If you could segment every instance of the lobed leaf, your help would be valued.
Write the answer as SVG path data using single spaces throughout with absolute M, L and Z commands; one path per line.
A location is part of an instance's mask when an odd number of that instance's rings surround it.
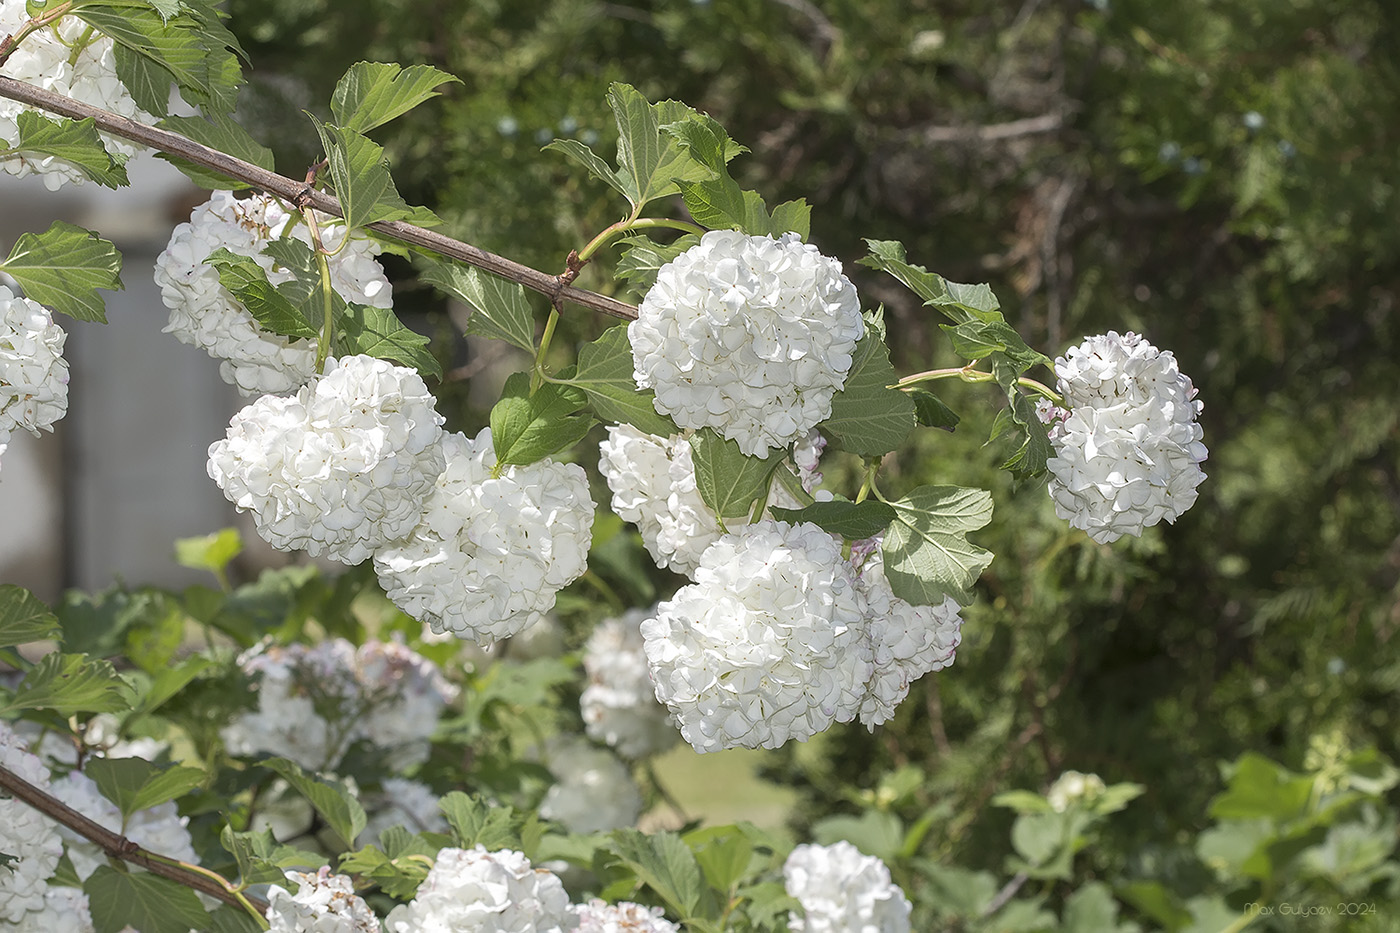
M 533 463 L 578 443 L 595 422 L 592 418 L 577 413 L 588 403 L 586 393 L 570 386 L 543 383 L 531 392 L 529 373 L 515 373 L 507 379 L 501 400 L 493 407 L 490 416 L 491 435 L 498 463 L 524 465 Z
M 138 929 L 145 933 L 186 933 L 207 928 L 209 918 L 194 891 L 175 882 L 151 873 L 119 870 L 105 864 L 99 866 L 83 884 L 83 890 L 88 898 L 91 916 L 97 933 L 116 933 L 127 928 Z
M 774 517 L 787 522 L 811 522 L 833 534 L 849 540 L 863 540 L 881 533 L 895 520 L 897 514 L 891 506 L 873 499 L 857 503 L 841 498 L 832 501 L 817 502 L 800 509 L 770 508 Z
M 568 384 L 585 391 L 595 412 L 605 420 L 632 425 L 644 432 L 665 438 L 680 432 L 673 421 L 655 410 L 653 391 L 639 389 L 634 379 L 634 364 L 626 326 L 614 326 L 609 328 L 596 340 L 582 346 L 579 351 L 577 368 L 573 376 L 567 380 Z
M 756 500 L 767 493 L 770 476 L 782 461 L 777 455 L 762 459 L 745 455 L 735 441 L 724 438 L 706 427 L 690 438 L 694 462 L 697 488 L 704 502 L 722 519 L 748 516 Z
M 462 83 L 458 78 L 429 65 L 414 65 L 404 68 L 396 63 L 356 62 L 339 80 L 333 93 L 331 107 L 337 124 L 351 131 L 363 133 L 392 120 L 439 94 L 436 88 L 447 83 Z
M 482 845 L 489 849 L 518 848 L 520 841 L 518 829 L 519 819 L 512 807 L 493 806 L 478 798 L 455 790 L 441 799 L 440 808 L 456 834 L 460 845 L 467 848 L 477 845 Z
M 111 243 L 86 229 L 57 220 L 43 234 L 23 233 L 0 268 L 16 280 L 29 298 L 55 310 L 80 320 L 106 323 L 103 299 L 97 293 L 98 289 L 119 290 L 123 288 L 120 276 L 122 257 Z
M 48 607 L 28 590 L 14 584 L 0 584 L 0 647 L 9 647 L 52 638 L 60 634 L 58 619 Z
M 198 768 L 171 765 L 159 766 L 139 758 L 93 758 L 84 766 L 84 772 L 92 779 L 103 796 L 116 805 L 126 819 L 134 813 L 150 808 L 182 796 L 205 782 L 206 773 Z
M 431 342 L 429 337 L 417 333 L 403 324 L 390 309 L 351 303 L 337 317 L 335 346 L 338 356 L 361 354 L 395 361 L 416 369 L 425 376 L 440 378 L 442 374 L 440 362 L 428 349 Z
M 921 486 L 902 499 L 888 503 L 897 511 L 896 520 L 890 525 L 882 546 L 885 574 L 895 595 L 914 605 L 939 605 L 947 595 L 966 607 L 973 599 L 971 588 L 993 557 L 990 552 L 969 542 L 965 535 L 989 523 L 992 512 L 992 497 L 984 490 L 947 486 Z
M 410 207 L 402 200 L 391 177 L 387 158 L 382 147 L 358 132 L 331 124 L 323 123 L 313 115 L 308 114 L 321 138 L 335 192 L 339 200 L 346 226 L 353 229 L 377 222 L 389 220 L 406 220 L 417 223 L 425 218 L 419 213 L 426 209 Z M 427 211 L 427 219 L 433 219 L 431 213 Z
M 346 843 L 351 845 L 366 825 L 366 813 L 354 793 L 342 783 L 307 774 L 299 765 L 285 758 L 275 757 L 259 762 L 260 766 L 265 767 L 279 775 L 309 801 L 326 822 Z
M 130 688 L 108 661 L 91 659 L 82 654 L 63 654 L 55 652 L 44 656 L 34 668 L 29 671 L 16 689 L 10 701 L 0 712 L 10 712 L 26 709 L 48 709 L 65 716 L 89 712 L 123 712 L 130 706 Z
M 266 331 L 293 338 L 314 340 L 318 337 L 321 311 L 308 294 L 300 307 L 269 282 L 265 271 L 252 259 L 221 247 L 207 257 L 205 261 L 217 271 L 221 285 L 240 302 Z
M 160 127 L 179 134 L 194 141 L 270 171 L 275 171 L 275 163 L 272 151 L 259 143 L 228 114 L 215 113 L 206 117 L 184 116 L 167 116 L 158 123 Z M 213 190 L 238 190 L 251 187 L 249 183 L 216 172 L 206 167 L 166 153 L 157 153 L 158 157 L 170 162 L 198 185 Z
M 78 169 L 87 178 L 113 189 L 130 184 L 123 161 L 108 153 L 91 118 L 80 120 L 52 119 L 33 111 L 20 111 L 16 119 L 19 141 L 8 151 L 57 157 Z
M 852 364 L 844 388 L 833 397 L 831 415 L 818 427 L 822 432 L 836 438 L 847 451 L 863 456 L 879 456 L 898 448 L 915 426 L 915 404 L 905 394 L 887 387 L 897 381 L 887 346 L 871 328 L 867 326 L 867 331 L 855 348 Z
M 423 280 L 466 302 L 474 310 L 467 325 L 467 333 L 501 340 L 534 354 L 534 324 L 533 313 L 523 287 L 466 265 L 437 259 L 424 259 L 426 269 L 422 276 Z
M 633 829 L 615 831 L 605 848 L 626 865 L 674 911 L 683 917 L 690 917 L 696 914 L 705 891 L 700 866 L 690 848 L 674 832 L 659 832 L 649 836 Z

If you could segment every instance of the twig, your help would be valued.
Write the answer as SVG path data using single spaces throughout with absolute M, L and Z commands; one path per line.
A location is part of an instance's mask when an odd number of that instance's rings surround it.
M 241 909 L 250 904 L 264 916 L 268 910 L 267 902 L 247 894 L 241 894 L 208 876 L 177 864 L 176 860 L 146 851 L 134 842 L 102 826 L 0 764 L 0 788 L 97 845 L 108 855 L 128 862 Z
M 165 130 L 153 127 L 10 78 L 0 75 L 0 96 L 73 119 L 92 119 L 100 130 L 181 158 L 221 174 L 242 181 L 296 204 L 299 198 L 316 210 L 339 217 L 345 216 L 336 197 L 307 187 L 305 181 L 288 178 Z M 401 221 L 382 221 L 369 224 L 368 228 L 389 237 L 472 265 L 545 295 L 552 303 L 567 302 L 627 320 L 636 319 L 636 308 L 625 302 L 564 283 L 560 278 L 436 232 Z
M 1058 113 L 1048 113 L 1043 115 L 996 124 L 965 126 L 928 126 L 912 131 L 928 143 L 957 142 L 991 142 L 1031 135 L 1054 132 L 1063 125 L 1063 116 Z
M 987 905 L 977 919 L 985 919 L 993 915 L 1012 899 L 1029 878 L 1026 872 L 1019 872 L 1009 880 Z

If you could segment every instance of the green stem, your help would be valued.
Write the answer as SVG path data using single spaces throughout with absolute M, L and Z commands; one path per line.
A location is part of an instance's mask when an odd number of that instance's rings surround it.
M 73 7 L 73 2 L 68 2 L 59 5 L 43 15 L 30 20 L 24 24 L 18 32 L 0 42 L 0 67 L 4 64 L 23 40 L 33 33 L 60 19 L 71 11 Z
M 323 313 L 322 332 L 318 342 L 315 370 L 317 374 L 323 373 L 326 360 L 329 355 L 334 339 L 334 311 L 333 292 L 328 261 L 313 210 L 307 206 L 302 212 L 312 239 L 319 273 L 323 300 Z
M 77 61 L 82 52 L 89 45 L 95 30 L 90 24 L 79 37 L 71 46 L 71 52 L 68 60 L 68 64 L 70 68 L 76 67 Z
M 243 893 L 246 886 L 242 884 L 236 885 L 230 883 L 223 876 L 197 865 L 153 853 L 146 854 L 152 860 L 183 869 L 194 874 L 201 875 L 222 886 L 259 925 L 261 930 L 268 930 L 270 926 L 265 917 Z
M 551 308 L 536 354 L 531 380 L 531 392 L 534 393 L 545 379 L 544 366 L 545 359 L 552 341 L 559 318 L 559 310 L 557 306 Z
M 673 229 L 700 235 L 706 233 L 705 229 L 689 222 L 665 218 L 638 218 L 630 217 L 604 229 L 596 236 L 578 253 L 579 261 L 587 262 L 607 243 L 626 232 L 643 229 Z
M 888 388 L 903 390 L 924 382 L 929 382 L 944 379 L 957 378 L 968 383 L 982 383 L 994 381 L 996 377 L 991 373 L 975 369 L 973 364 L 963 367 L 931 370 L 904 377 Z M 1063 397 L 1042 383 L 1029 377 L 1019 377 L 1017 384 L 1025 387 L 1057 404 L 1063 403 Z

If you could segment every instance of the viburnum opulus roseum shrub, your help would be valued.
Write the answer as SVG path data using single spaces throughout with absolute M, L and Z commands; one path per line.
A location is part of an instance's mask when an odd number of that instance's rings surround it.
M 154 272 L 175 338 L 205 349 L 248 402 L 208 448 L 208 473 L 238 513 L 275 549 L 350 567 L 331 579 L 302 562 L 235 586 L 236 532 L 179 542 L 180 561 L 212 572 L 219 586 L 67 596 L 55 613 L 19 587 L 0 588 L 0 918 L 18 929 L 271 930 L 522 933 L 704 930 L 910 931 L 912 905 L 885 862 L 846 843 L 797 845 L 749 825 L 644 834 L 658 800 L 690 822 L 660 784 L 651 760 L 681 739 L 702 753 L 805 741 L 842 722 L 877 729 L 897 714 L 917 679 L 953 669 L 968 607 L 992 555 L 967 537 L 991 520 L 991 494 L 952 486 L 915 486 L 884 464 L 918 427 L 950 427 L 927 386 L 945 378 L 993 388 L 1007 405 L 994 423 L 1018 482 L 1046 480 L 1058 514 L 1102 544 L 1179 517 L 1195 500 L 1205 456 L 1194 389 L 1172 356 L 1133 334 L 1092 337 L 1054 362 L 1056 390 L 1029 375 L 1052 362 L 1023 343 L 987 287 L 958 285 L 907 261 L 900 243 L 872 240 L 863 264 L 891 274 L 943 316 L 967 365 L 899 376 L 882 312 L 863 303 L 841 263 L 808 241 L 811 208 L 800 200 L 772 206 L 738 186 L 727 165 L 742 150 L 713 119 L 673 100 L 654 104 L 623 83 L 608 91 L 619 134 L 616 171 L 578 139 L 550 144 L 627 202 L 625 214 L 544 275 L 424 228 L 438 218 L 401 200 L 373 132 L 454 81 L 430 66 L 356 63 L 307 131 L 324 158 L 288 179 L 233 117 L 240 52 L 217 7 L 203 0 L 0 3 L 0 168 L 45 182 L 126 183 L 125 161 L 154 146 L 213 193 L 175 228 Z M 62 223 L 19 239 L 0 273 L 0 453 L 14 429 L 47 430 L 67 411 L 69 371 L 53 312 L 103 321 L 102 289 L 119 287 L 120 254 L 97 234 Z M 485 428 L 433 395 L 459 335 L 421 336 L 399 321 L 380 253 L 411 253 L 419 280 L 470 306 L 469 334 L 507 342 L 531 357 L 502 387 Z M 640 294 L 640 305 L 577 287 L 576 277 L 606 249 L 620 246 L 619 279 Z M 557 339 L 569 303 L 631 320 L 574 349 Z M 1060 783 L 1036 813 L 1072 815 L 1128 798 Z M 927 824 L 891 847 L 914 859 Z M 541 327 L 523 286 L 550 301 Z M 594 492 L 605 492 L 617 519 L 600 518 Z M 850 798 L 890 803 L 886 787 Z M 646 551 L 658 574 L 627 562 Z

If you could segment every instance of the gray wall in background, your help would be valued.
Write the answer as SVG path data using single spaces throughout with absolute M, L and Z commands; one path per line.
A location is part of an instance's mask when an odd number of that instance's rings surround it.
M 172 543 L 176 538 L 208 533 L 233 523 L 233 510 L 206 473 L 207 447 L 224 434 L 225 425 L 243 401 L 219 378 L 217 361 L 161 332 L 168 316 L 152 278 L 153 263 L 174 228 L 204 196 L 167 163 L 142 155 L 127 164 L 133 187 L 112 192 L 90 184 L 49 193 L 37 176 L 18 179 L 0 173 L 0 247 L 6 253 L 21 232 L 45 230 L 56 218 L 83 225 L 112 240 L 123 254 L 124 291 L 106 294 L 108 325 L 56 317 L 69 335 L 64 354 L 70 365 L 70 410 L 53 435 L 17 437 L 0 464 L 0 583 L 20 583 L 51 601 L 64 586 L 101 590 L 118 580 L 176 587 L 210 580 L 207 574 L 178 567 L 173 560 Z

